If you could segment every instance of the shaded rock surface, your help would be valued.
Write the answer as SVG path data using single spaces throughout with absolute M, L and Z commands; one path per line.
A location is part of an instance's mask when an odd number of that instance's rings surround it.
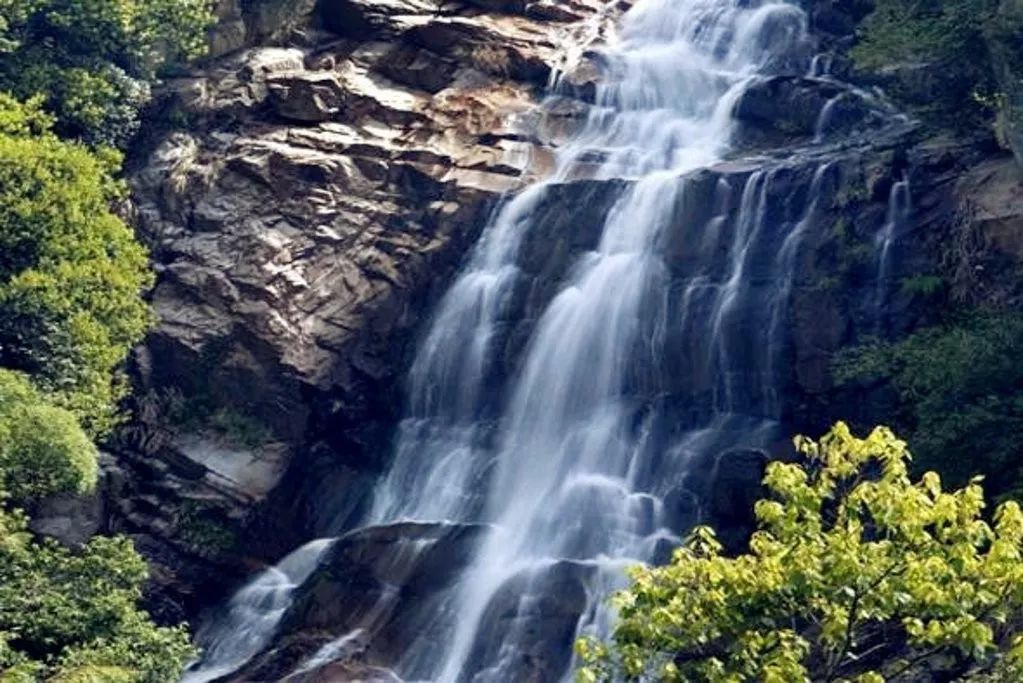
M 370 680 L 392 680 L 385 667 L 399 660 L 413 644 L 439 635 L 444 614 L 439 600 L 471 561 L 475 547 L 487 529 L 481 525 L 405 523 L 357 530 L 339 538 L 323 557 L 317 570 L 296 593 L 293 603 L 284 616 L 273 644 L 229 680 L 281 680 L 289 673 L 298 672 L 312 680 L 360 680 L 346 676 L 370 674 Z

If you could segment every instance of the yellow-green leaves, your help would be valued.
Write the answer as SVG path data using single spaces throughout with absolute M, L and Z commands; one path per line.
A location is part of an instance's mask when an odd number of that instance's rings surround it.
M 697 528 L 667 567 L 634 569 L 632 586 L 613 599 L 620 618 L 610 644 L 582 639 L 577 648 L 583 667 L 578 680 L 743 681 L 913 681 L 943 668 L 976 677 L 1006 670 L 1023 648 L 1010 634 L 1023 606 L 1023 565 L 1020 561 L 1023 513 L 1015 502 L 999 506 L 990 525 L 984 518 L 984 494 L 976 481 L 959 491 L 943 492 L 939 476 L 930 472 L 914 483 L 907 473 L 907 445 L 883 426 L 861 439 L 840 423 L 818 442 L 802 437 L 794 441 L 802 463 L 771 463 L 764 480 L 771 497 L 755 504 L 758 523 L 747 554 L 725 558 L 710 528 Z
M 101 435 L 114 424 L 116 405 L 123 392 L 115 371 L 149 326 L 150 314 L 140 295 L 152 282 L 145 251 L 128 228 L 109 208 L 120 188 L 109 173 L 118 156 L 108 151 L 98 154 L 82 146 L 61 141 L 48 131 L 36 129 L 46 124 L 36 108 L 0 96 L 0 320 L 0 366 L 26 372 L 57 404 L 74 412 L 91 435 Z
M 205 46 L 206 30 L 213 22 L 213 1 L 204 0 L 4 0 L 0 6 L 0 91 L 10 91 L 23 100 L 41 94 L 61 134 L 95 144 L 124 146 L 138 128 L 138 111 L 150 100 L 150 86 L 165 65 L 178 64 L 202 53 Z

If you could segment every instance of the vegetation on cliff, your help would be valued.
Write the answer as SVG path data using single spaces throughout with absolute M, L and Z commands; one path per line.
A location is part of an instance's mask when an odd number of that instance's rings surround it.
M 202 46 L 210 12 L 206 0 L 139 2 L 132 0 L 0 0 L 0 680 L 174 682 L 193 651 L 184 628 L 157 627 L 139 605 L 148 568 L 128 539 L 97 537 L 75 549 L 32 534 L 26 517 L 50 496 L 92 494 L 98 482 L 98 451 L 94 443 L 116 425 L 127 384 L 121 369 L 130 348 L 141 340 L 152 318 L 142 296 L 152 283 L 146 252 L 113 208 L 124 198 L 125 186 L 117 178 L 121 155 L 107 145 L 124 145 L 134 131 L 152 79 L 163 64 L 194 55 Z
M 939 0 L 935 2 L 920 2 L 916 0 L 877 0 L 873 11 L 863 22 L 852 55 L 860 68 L 877 72 L 892 70 L 904 72 L 886 84 L 889 89 L 916 105 L 917 110 L 932 121 L 956 127 L 968 127 L 996 112 L 1003 111 L 1007 105 L 997 73 L 995 55 L 1002 45 L 1019 44 L 1018 39 L 1006 40 L 1007 36 L 1017 36 L 1023 27 L 1023 16 L 1005 11 L 1003 0 Z M 1023 48 L 1016 49 L 1023 57 Z
M 1018 438 L 1023 432 L 1023 366 L 1018 361 L 1018 352 L 1023 346 L 1023 313 L 974 311 L 954 318 L 942 325 L 922 329 L 897 342 L 871 341 L 842 353 L 836 361 L 836 377 L 841 383 L 891 386 L 898 398 L 899 409 L 892 419 L 910 438 L 918 470 L 935 469 L 955 485 L 964 485 L 975 472 L 987 476 L 991 494 L 1018 494 L 1023 484 L 1023 446 Z
M 807 680 L 875 682 L 925 680 L 1019 680 L 1023 673 L 1023 639 L 1013 632 L 1023 604 L 1023 513 L 1014 501 L 998 506 L 990 523 L 983 518 L 984 495 L 977 479 L 955 492 L 943 492 L 939 476 L 931 471 L 915 482 L 909 477 L 907 445 L 885 428 L 877 428 L 865 439 L 856 438 L 841 422 L 818 442 L 799 437 L 795 441 L 803 462 L 770 464 L 765 481 L 770 496 L 756 504 L 757 527 L 746 554 L 725 558 L 712 530 L 699 527 L 666 567 L 633 569 L 632 585 L 614 598 L 620 617 L 610 643 L 582 639 L 577 646 L 584 664 L 578 680 L 757 681 L 784 683 Z
M 103 435 L 115 422 L 117 401 L 122 397 L 126 386 L 117 369 L 148 327 L 149 313 L 139 294 L 152 283 L 145 253 L 123 221 L 111 211 L 111 204 L 121 196 L 122 188 L 113 177 L 118 157 L 112 153 L 96 154 L 79 144 L 60 140 L 50 131 L 50 122 L 34 100 L 24 105 L 0 94 L 0 230 L 0 357 L 0 366 L 29 373 L 54 402 L 73 411 L 91 436 Z
M 138 113 L 150 98 L 150 83 L 161 69 L 200 54 L 205 44 L 204 30 L 212 23 L 211 2 L 203 0 L 0 0 L 0 91 L 9 91 L 22 100 L 42 94 L 46 109 L 55 116 L 57 130 L 62 136 L 82 139 L 93 144 L 124 146 L 138 128 Z
M 52 540 L 33 537 L 21 507 L 29 509 L 50 495 L 91 493 L 97 484 L 97 450 L 72 413 L 53 404 L 23 374 L 0 369 L 0 680 L 15 682 L 44 680 L 79 681 L 174 682 L 193 651 L 184 628 L 158 628 L 138 605 L 148 567 L 126 538 L 95 537 L 80 549 L 69 549 Z

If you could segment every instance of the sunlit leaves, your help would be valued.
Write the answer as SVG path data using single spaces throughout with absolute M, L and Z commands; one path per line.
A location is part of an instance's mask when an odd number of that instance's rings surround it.
M 80 550 L 72 551 L 52 541 L 34 542 L 26 531 L 24 516 L 0 509 L 0 681 L 129 681 L 133 683 L 170 683 L 177 680 L 184 662 L 194 654 L 183 628 L 158 628 L 136 606 L 148 568 L 125 538 L 95 538 Z
M 764 480 L 771 496 L 755 505 L 759 526 L 745 555 L 725 558 L 710 529 L 699 527 L 666 567 L 634 569 L 632 586 L 613 598 L 620 618 L 610 643 L 582 639 L 577 650 L 583 663 L 579 680 L 792 681 L 808 680 L 863 681 L 915 680 L 941 667 L 982 680 L 1001 680 L 1023 651 L 1010 633 L 1023 605 L 1023 567 L 1019 561 L 1023 529 L 1023 514 L 1014 502 L 999 506 L 990 525 L 984 518 L 984 496 L 977 480 L 957 491 L 943 492 L 938 474 L 927 473 L 916 483 L 909 478 L 907 445 L 882 426 L 861 440 L 840 423 L 819 441 L 796 438 L 801 463 L 771 463 Z
M 201 53 L 205 45 L 205 31 L 213 21 L 212 2 L 203 0 L 0 0 L 0 91 L 10 91 L 22 99 L 41 94 L 62 135 L 83 139 L 91 144 L 124 145 L 137 129 L 139 109 L 150 99 L 150 85 L 163 65 L 183 62 Z
M 112 426 L 123 385 L 114 373 L 130 348 L 141 339 L 151 319 L 141 295 L 152 281 L 143 247 L 137 243 L 130 229 L 110 210 L 110 203 L 119 196 L 120 185 L 110 176 L 118 155 L 96 153 L 80 145 L 63 142 L 45 130 L 46 119 L 34 104 L 22 105 L 0 96 L 0 320 L 0 365 L 29 373 L 57 404 L 74 412 L 91 435 L 102 434 Z

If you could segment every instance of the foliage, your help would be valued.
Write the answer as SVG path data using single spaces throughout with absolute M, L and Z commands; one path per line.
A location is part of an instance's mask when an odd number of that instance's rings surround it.
M 206 31 L 213 19 L 210 0 L 0 0 L 0 54 L 0 90 L 9 90 L 22 100 L 41 93 L 46 99 L 46 108 L 56 116 L 58 132 L 69 137 L 79 137 L 91 143 L 120 146 L 136 131 L 138 110 L 149 100 L 149 87 L 162 65 L 187 60 L 203 52 Z
M 125 387 L 113 370 L 123 361 L 130 347 L 140 340 L 151 319 L 140 293 L 152 283 L 144 249 L 135 241 L 131 231 L 108 207 L 120 196 L 121 188 L 111 175 L 119 159 L 115 156 L 92 153 L 83 146 L 61 141 L 46 129 L 47 119 L 35 103 L 20 105 L 9 97 L 0 96 L 0 320 L 0 366 L 26 372 L 62 406 L 74 411 L 91 435 L 103 434 L 114 424 L 115 406 Z
M 178 519 L 178 536 L 202 551 L 216 554 L 228 552 L 236 546 L 237 540 L 234 532 L 223 523 L 222 516 L 217 514 L 215 509 L 199 502 L 189 502 L 183 506 Z
M 893 63 L 953 59 L 969 54 L 985 54 L 984 33 L 987 25 L 998 9 L 999 0 L 940 0 L 936 2 L 920 2 L 916 0 L 878 0 L 873 11 L 863 23 L 863 30 L 853 55 L 860 65 L 867 68 L 882 68 Z
M 904 278 L 901 282 L 901 288 L 903 292 L 913 295 L 918 295 L 926 297 L 937 294 L 945 289 L 945 280 L 940 276 L 929 274 L 922 274 Z
M 937 90 L 942 91 L 941 100 L 932 102 L 922 108 L 923 112 L 943 116 L 957 114 L 951 120 L 960 124 L 967 123 L 963 113 L 980 115 L 992 108 L 992 103 L 998 100 L 995 74 L 989 47 L 990 39 L 1007 31 L 1018 34 L 1023 27 L 1023 20 L 1010 27 L 1005 25 L 1008 18 L 998 15 L 1000 0 L 937 0 L 929 3 L 916 0 L 877 0 L 874 10 L 862 24 L 858 43 L 852 51 L 855 61 L 861 68 L 877 71 L 895 65 L 939 64 L 947 79 Z
M 139 341 L 151 319 L 140 293 L 152 283 L 145 252 L 110 207 L 124 192 L 113 176 L 120 162 L 118 153 L 62 141 L 51 131 L 53 120 L 37 97 L 24 103 L 0 93 L 0 529 L 0 531 L 0 682 L 36 681 L 161 683 L 175 681 L 193 652 L 184 628 L 158 628 L 138 606 L 147 566 L 126 538 L 95 538 L 77 551 L 31 535 L 26 516 L 16 508 L 56 493 L 86 494 L 97 481 L 97 450 L 90 437 L 102 436 L 113 424 L 125 383 L 118 371 L 130 347 Z M 10 28 L 57 3 L 0 0 L 0 50 L 21 50 Z M 103 5 L 105 0 L 66 2 L 67 7 L 87 13 Z M 0 73 L 10 65 L 10 57 L 0 60 Z
M 888 382 L 894 388 L 903 407 L 897 421 L 909 431 L 909 440 L 922 468 L 937 468 L 953 482 L 964 483 L 973 471 L 987 475 L 995 493 L 1004 493 L 1023 482 L 1023 446 L 1017 436 L 1023 432 L 1023 364 L 1018 363 L 1018 352 L 1023 346 L 1023 314 L 990 312 L 967 315 L 940 326 L 923 329 L 896 343 L 870 342 L 840 354 L 835 363 L 836 380 L 847 385 L 853 382 Z
M 159 628 L 136 606 L 147 571 L 145 562 L 136 554 L 128 539 L 96 537 L 76 553 L 50 540 L 35 542 L 27 531 L 25 517 L 16 512 L 0 511 L 0 671 L 4 672 L 0 680 L 105 681 L 124 681 L 152 683 L 176 681 L 185 662 L 194 654 L 184 628 Z
M 938 474 L 928 473 L 914 484 L 907 473 L 908 449 L 888 428 L 878 427 L 865 439 L 855 438 L 841 422 L 818 442 L 801 437 L 795 441 L 804 463 L 771 463 L 764 481 L 772 496 L 756 504 L 758 527 L 744 556 L 724 557 L 712 530 L 699 527 L 666 567 L 632 569 L 632 585 L 613 599 L 621 617 L 609 643 L 581 639 L 577 647 L 584 664 L 578 680 L 751 681 L 782 683 L 811 680 L 868 682 L 930 680 L 973 675 L 985 680 L 1015 680 L 1023 654 L 1023 640 L 1012 634 L 1012 620 L 1023 606 L 1023 513 L 1014 501 L 997 508 L 991 525 L 982 518 L 984 495 L 976 480 L 957 492 L 943 492 Z
M 50 404 L 25 376 L 0 369 L 0 504 L 0 584 L 0 681 L 132 682 L 174 682 L 192 651 L 184 628 L 157 628 L 137 606 L 148 567 L 126 538 L 95 538 L 76 552 L 49 540 L 36 541 L 28 530 L 26 515 L 9 507 L 13 504 L 28 504 L 54 493 L 86 493 L 95 486 L 97 475 L 97 450 L 69 411 Z
M 93 489 L 97 479 L 97 451 L 72 414 L 64 409 L 48 404 L 26 378 L 10 371 L 0 370 L 0 491 L 6 491 L 10 502 L 24 506 L 49 495 L 64 493 L 83 494 Z
M 208 386 L 201 386 L 188 394 L 187 398 L 178 388 L 169 388 L 156 397 L 158 408 L 167 418 L 169 422 L 187 433 L 211 432 L 233 446 L 251 450 L 256 449 L 272 440 L 273 436 L 272 430 L 257 418 L 229 406 L 218 406 L 216 398 Z

